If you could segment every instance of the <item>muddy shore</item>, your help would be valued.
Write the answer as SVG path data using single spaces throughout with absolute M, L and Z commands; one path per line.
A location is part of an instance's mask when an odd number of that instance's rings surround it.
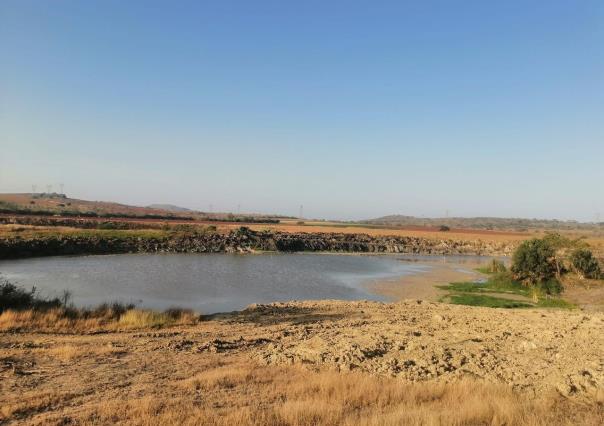
M 482 265 L 477 260 L 473 259 L 466 261 L 456 260 L 454 261 L 429 259 L 421 261 L 422 265 L 425 265 L 431 268 L 425 271 L 390 279 L 373 281 L 367 284 L 369 290 L 378 294 L 388 297 L 390 301 L 399 301 L 405 299 L 418 299 L 435 302 L 439 300 L 446 292 L 436 286 L 444 285 L 454 282 L 476 281 L 485 277 L 474 269 Z

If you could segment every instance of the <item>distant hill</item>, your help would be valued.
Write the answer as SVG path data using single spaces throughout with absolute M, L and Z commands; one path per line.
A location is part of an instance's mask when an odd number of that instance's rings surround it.
M 0 194 L 0 212 L 15 212 L 33 214 L 47 214 L 97 216 L 117 216 L 121 215 L 135 217 L 177 217 L 181 218 L 189 216 L 185 211 L 181 212 L 159 208 L 146 207 L 127 205 L 113 202 L 99 201 L 92 201 L 69 198 L 65 194 L 51 193 L 15 193 L 11 194 Z
M 525 231 L 531 229 L 574 230 L 579 229 L 595 229 L 604 227 L 604 223 L 583 223 L 576 221 L 567 221 L 540 219 L 510 218 L 484 217 L 479 217 L 423 218 L 401 215 L 391 215 L 378 218 L 360 221 L 359 223 L 375 225 L 408 227 L 409 226 L 438 227 L 443 225 L 453 228 L 466 228 L 492 230 L 502 230 Z
M 236 214 L 226 212 L 200 212 L 168 204 L 154 204 L 146 207 L 127 205 L 113 202 L 99 201 L 92 201 L 70 198 L 64 194 L 52 193 L 0 193 L 0 214 L 80 216 L 87 217 L 117 217 L 151 219 L 207 220 L 212 221 L 217 221 L 267 223 L 272 223 L 284 217 L 254 213 Z
M 147 206 L 147 208 L 161 210 L 175 212 L 193 212 L 193 210 L 186 208 L 170 204 L 152 204 Z

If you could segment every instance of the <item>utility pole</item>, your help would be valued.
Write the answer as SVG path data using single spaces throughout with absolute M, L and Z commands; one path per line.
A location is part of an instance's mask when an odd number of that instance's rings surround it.
M 59 184 L 60 188 L 60 194 L 64 194 L 64 184 L 62 183 Z
M 46 185 L 47 194 L 50 195 L 52 190 L 52 185 Z
M 300 205 L 299 210 L 299 218 L 302 219 L 303 217 L 303 205 Z
M 35 195 L 36 194 L 37 186 L 38 185 L 33 184 L 32 187 L 32 195 Z

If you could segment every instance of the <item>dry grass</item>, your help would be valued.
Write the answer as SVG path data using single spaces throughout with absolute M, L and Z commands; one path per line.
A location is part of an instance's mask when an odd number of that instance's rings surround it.
M 113 312 L 110 308 L 106 310 L 102 309 L 91 311 L 82 311 L 59 308 L 44 310 L 6 310 L 0 314 L 0 331 L 31 331 L 54 332 L 87 332 L 103 330 L 121 330 L 168 327 L 169 326 L 194 324 L 199 320 L 199 316 L 188 310 L 169 310 L 165 312 L 159 312 L 147 310 L 129 309 L 122 313 Z
M 242 361 L 212 368 L 178 383 L 175 389 L 167 388 L 163 396 L 156 392 L 126 401 L 120 399 L 100 400 L 77 411 L 67 417 L 76 424 L 183 425 L 234 425 L 238 424 L 307 426 L 316 425 L 535 425 L 599 425 L 604 419 L 601 407 L 596 404 L 580 404 L 562 400 L 554 394 L 528 400 L 504 386 L 466 379 L 451 383 L 411 383 L 359 373 L 312 372 L 299 367 L 268 367 Z M 34 409 L 49 404 L 31 401 Z M 62 395 L 57 395 L 53 400 L 47 396 L 42 400 L 51 400 L 56 404 Z M 27 412 L 27 408 L 20 404 L 18 412 Z
M 122 354 L 125 351 L 108 346 L 102 346 L 98 347 L 87 345 L 82 345 L 66 344 L 46 349 L 42 349 L 41 352 L 62 361 L 67 362 L 77 360 L 88 357 L 104 357 Z
M 72 318 L 65 315 L 65 310 L 60 308 L 42 311 L 30 310 L 24 310 L 20 311 L 14 310 L 7 310 L 0 313 L 0 331 L 32 330 L 45 332 L 52 331 L 68 331 L 79 332 L 100 329 L 108 323 L 104 318 L 97 317 L 93 318 Z
M 58 405 L 65 404 L 69 402 L 74 396 L 74 394 L 67 392 L 54 391 L 48 392 L 38 392 L 35 391 L 22 394 L 17 398 L 7 403 L 0 405 L 0 423 L 6 420 L 28 417 L 33 414 L 45 411 Z
M 486 379 L 480 379 L 468 372 L 413 382 L 402 377 L 381 376 L 356 369 L 351 372 L 337 372 L 335 364 L 292 365 L 266 365 L 257 363 L 267 346 L 257 347 L 255 341 L 267 335 L 277 345 L 303 345 L 302 341 L 290 340 L 276 329 L 292 334 L 296 326 L 280 317 L 263 326 L 229 318 L 201 322 L 192 327 L 176 327 L 160 331 L 150 328 L 138 328 L 143 324 L 157 324 L 158 318 L 143 311 L 124 311 L 125 323 L 137 331 L 63 334 L 34 332 L 0 333 L 0 424 L 157 425 L 343 425 L 599 425 L 604 423 L 604 394 L 599 390 L 564 398 L 554 391 L 554 386 L 514 390 L 484 368 L 479 371 Z M 515 352 L 499 358 L 513 367 L 515 374 L 541 381 L 534 372 L 541 368 L 537 360 L 534 370 L 524 371 Z M 414 317 L 429 307 L 415 303 L 401 310 Z M 158 317 L 166 321 L 165 316 L 184 319 L 187 313 L 167 312 Z M 206 345 L 217 341 L 243 342 L 230 347 Z M 367 316 L 361 332 L 376 335 Z M 106 329 L 126 327 L 116 319 Z M 333 323 L 323 319 L 326 331 L 333 332 Z M 394 319 L 392 310 L 384 309 L 387 321 Z M 455 327 L 449 324 L 443 333 L 455 333 Z M 395 332 L 406 334 L 406 328 L 398 324 Z M 446 307 L 450 314 L 467 309 Z M 569 319 L 569 328 L 577 318 L 564 313 Z M 468 328 L 465 317 L 461 317 L 461 327 Z M 426 322 L 433 323 L 432 314 L 428 312 Z M 523 355 L 541 359 L 535 352 Z M 496 314 L 513 327 L 505 315 Z M 32 321 L 31 312 L 23 312 L 26 318 Z M 431 332 L 424 321 L 422 332 Z M 50 318 L 41 318 L 39 323 L 51 322 Z M 380 362 L 377 356 L 366 362 Z M 572 360 L 585 366 L 585 360 Z M 486 339 L 479 344 L 490 347 Z M 550 318 L 546 324 L 558 324 Z M 356 319 L 349 327 L 358 327 Z M 359 310 L 357 305 L 346 309 Z
M 188 324 L 192 324 L 196 322 L 198 318 L 192 311 L 184 310 L 171 310 L 164 312 L 159 312 L 147 310 L 132 309 L 121 315 L 117 323 L 117 328 L 121 329 L 146 328 L 155 328 L 175 325 Z

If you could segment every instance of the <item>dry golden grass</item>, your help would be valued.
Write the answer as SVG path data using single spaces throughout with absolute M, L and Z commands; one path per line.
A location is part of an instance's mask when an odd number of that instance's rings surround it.
M 165 312 L 159 312 L 147 310 L 130 309 L 121 314 L 114 314 L 110 310 L 98 312 L 94 311 L 88 312 L 67 310 L 62 308 L 55 308 L 46 310 L 7 310 L 0 313 L 0 331 L 17 331 L 70 332 L 86 332 L 104 330 L 123 330 L 149 328 L 157 328 L 178 325 L 194 324 L 199 320 L 199 316 L 188 310 L 169 310 Z
M 26 417 L 32 414 L 44 411 L 61 404 L 66 404 L 72 399 L 74 395 L 68 392 L 61 392 L 57 390 L 48 392 L 29 392 L 18 395 L 19 397 L 14 399 L 7 403 L 0 405 L 0 423 L 7 420 Z
M 147 328 L 160 327 L 184 324 L 192 324 L 196 322 L 198 317 L 190 311 L 183 310 L 181 311 L 176 311 L 158 312 L 150 310 L 131 309 L 119 317 L 116 327 L 120 329 Z
M 123 353 L 124 351 L 108 346 L 103 346 L 97 347 L 89 345 L 81 345 L 68 344 L 40 350 L 42 353 L 63 361 L 71 361 L 89 357 L 104 357 Z
M 30 330 L 43 331 L 67 331 L 78 332 L 99 329 L 103 327 L 107 322 L 102 318 L 89 318 L 85 319 L 79 318 L 72 318 L 65 316 L 65 311 L 60 308 L 41 311 L 27 310 L 19 311 L 7 310 L 0 313 L 0 331 Z
M 283 425 L 300 426 L 323 425 L 364 425 L 379 426 L 402 425 L 599 425 L 604 419 L 601 407 L 596 404 L 580 404 L 562 400 L 554 394 L 544 395 L 537 399 L 527 399 L 505 386 L 466 379 L 450 383 L 409 383 L 394 379 L 377 377 L 359 373 L 312 372 L 299 367 L 266 367 L 243 361 L 208 368 L 202 373 L 178 383 L 176 388 L 168 387 L 162 396 L 157 392 L 128 400 L 103 398 L 70 413 L 67 418 L 76 424 L 93 425 L 108 424 L 149 425 Z M 21 403 L 12 411 L 21 413 L 70 400 L 70 395 L 57 394 L 53 396 L 46 395 L 39 401 L 28 400 L 31 406 Z M 52 423 L 48 417 L 43 420 Z M 53 417 L 58 422 L 60 417 Z

